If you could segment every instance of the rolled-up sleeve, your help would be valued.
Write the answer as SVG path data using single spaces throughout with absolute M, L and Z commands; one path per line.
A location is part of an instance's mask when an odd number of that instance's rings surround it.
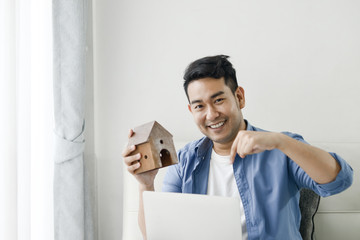
M 341 169 L 336 178 L 331 183 L 321 184 L 317 183 L 302 169 L 295 162 L 291 160 L 290 163 L 290 168 L 293 173 L 299 187 L 303 187 L 311 189 L 316 192 L 319 196 L 325 197 L 340 193 L 350 187 L 353 181 L 353 170 L 349 164 L 345 160 L 335 153 L 329 152 L 329 154 L 341 165 Z M 304 143 L 308 144 L 301 135 L 285 132 L 284 133 L 293 138 Z
M 324 197 L 336 194 L 341 192 L 350 187 L 353 181 L 353 170 L 350 165 L 346 163 L 347 162 L 335 153 L 330 152 L 331 156 L 340 164 L 341 168 L 341 169 L 337 176 L 335 180 L 329 183 L 323 184 L 315 184 L 316 187 L 319 194 L 320 195 Z

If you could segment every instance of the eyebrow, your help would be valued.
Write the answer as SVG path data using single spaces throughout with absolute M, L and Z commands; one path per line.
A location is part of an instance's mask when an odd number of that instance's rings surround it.
M 217 92 L 209 97 L 211 98 L 212 99 L 213 99 L 225 93 L 223 92 L 225 91 L 220 91 L 218 92 Z M 201 100 L 193 100 L 192 102 L 191 100 L 191 105 L 197 103 L 204 102 Z

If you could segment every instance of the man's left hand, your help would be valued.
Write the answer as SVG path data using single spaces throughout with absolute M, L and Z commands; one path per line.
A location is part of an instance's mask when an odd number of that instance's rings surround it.
M 232 163 L 233 163 L 237 152 L 241 158 L 244 158 L 245 156 L 262 152 L 266 150 L 271 150 L 277 148 L 280 143 L 280 138 L 279 133 L 269 132 L 260 132 L 240 130 L 232 145 L 230 153 L 230 158 Z

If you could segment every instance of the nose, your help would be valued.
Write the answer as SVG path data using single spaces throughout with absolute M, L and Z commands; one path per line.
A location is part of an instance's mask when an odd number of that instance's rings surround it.
M 219 115 L 219 113 L 213 106 L 209 106 L 208 108 L 206 117 L 208 121 L 212 121 L 216 119 Z

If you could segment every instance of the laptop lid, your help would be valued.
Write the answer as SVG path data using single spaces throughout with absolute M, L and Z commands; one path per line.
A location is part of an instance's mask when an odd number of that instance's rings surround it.
M 240 212 L 240 206 L 239 199 L 235 198 L 212 196 L 193 194 L 155 192 L 144 192 L 143 194 L 145 219 L 147 235 L 147 240 L 197 240 L 201 239 L 214 240 L 224 239 L 229 240 L 242 240 Z

